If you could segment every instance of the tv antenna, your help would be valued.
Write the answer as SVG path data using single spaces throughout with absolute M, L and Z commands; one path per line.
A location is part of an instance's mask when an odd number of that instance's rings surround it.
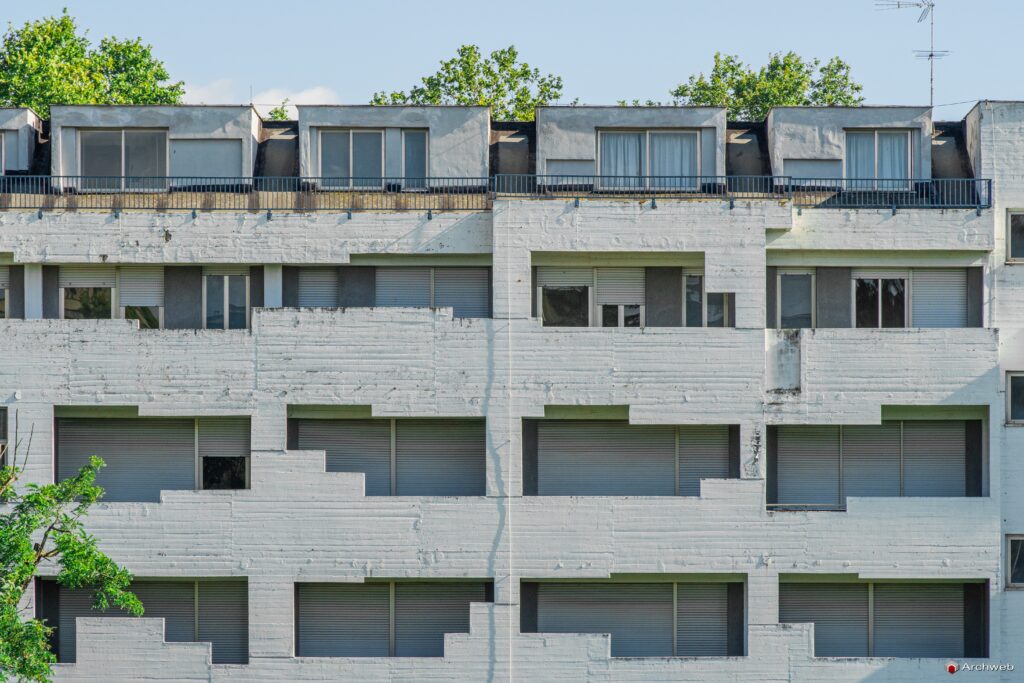
M 917 22 L 918 24 L 930 18 L 930 48 L 926 50 L 913 50 L 915 56 L 920 59 L 928 59 L 930 69 L 930 106 L 934 106 L 934 80 L 935 60 L 948 56 L 952 51 L 935 49 L 935 0 L 876 0 L 876 8 L 880 10 L 893 10 L 913 8 L 922 10 Z

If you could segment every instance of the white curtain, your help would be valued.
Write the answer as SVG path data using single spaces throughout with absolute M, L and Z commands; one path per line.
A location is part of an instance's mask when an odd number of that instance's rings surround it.
M 653 187 L 695 189 L 697 185 L 698 164 L 697 157 L 697 133 L 652 133 L 650 137 L 651 171 Z
M 640 187 L 642 182 L 640 178 L 643 174 L 644 160 L 643 156 L 644 134 L 637 132 L 623 132 L 619 133 L 601 133 L 601 155 L 600 172 L 603 177 L 602 184 L 609 187 Z
M 852 189 L 870 189 L 873 185 L 870 179 L 875 178 L 875 163 L 874 134 L 872 130 L 862 132 L 848 132 L 846 138 L 846 175 L 848 187 Z
M 897 132 L 880 132 L 878 134 L 878 177 L 889 182 L 881 182 L 880 186 L 885 189 L 904 189 L 908 188 L 909 170 L 908 133 L 903 131 Z

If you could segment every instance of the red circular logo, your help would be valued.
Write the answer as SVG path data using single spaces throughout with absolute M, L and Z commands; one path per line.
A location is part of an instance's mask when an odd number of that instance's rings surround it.
M 946 667 L 948 674 L 955 674 L 958 670 L 957 664 L 953 662 L 949 662 Z

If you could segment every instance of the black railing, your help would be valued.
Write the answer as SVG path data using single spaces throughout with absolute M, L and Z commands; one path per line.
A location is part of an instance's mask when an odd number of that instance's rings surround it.
M 974 209 L 991 208 L 992 186 L 990 179 L 949 178 L 937 179 L 825 179 L 791 178 L 793 204 L 798 208 L 877 208 Z
M 487 178 L 325 177 L 188 177 L 0 176 L 0 210 L 135 211 L 351 212 L 356 211 L 489 211 L 495 198 L 566 199 L 723 200 L 727 201 L 758 200 L 791 201 L 796 208 L 980 209 L 992 207 L 992 182 L 986 179 L 810 179 L 781 176 L 614 176 L 501 174 Z

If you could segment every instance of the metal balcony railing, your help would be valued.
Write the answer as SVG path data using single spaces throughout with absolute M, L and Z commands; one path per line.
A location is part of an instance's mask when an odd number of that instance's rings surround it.
M 440 211 L 486 210 L 491 208 L 491 178 L 291 177 L 240 177 L 236 178 L 184 177 L 0 176 L 0 209 L 91 211 L 250 211 L 315 212 L 435 210 Z
M 789 199 L 788 188 L 773 176 L 619 176 L 498 174 L 494 181 L 495 195 L 535 199 L 626 198 L 658 198 L 691 200 L 724 199 Z
M 930 179 L 857 179 L 789 178 L 794 206 L 798 208 L 870 208 L 973 209 L 991 208 L 992 199 L 992 182 L 988 179 L 954 178 Z

